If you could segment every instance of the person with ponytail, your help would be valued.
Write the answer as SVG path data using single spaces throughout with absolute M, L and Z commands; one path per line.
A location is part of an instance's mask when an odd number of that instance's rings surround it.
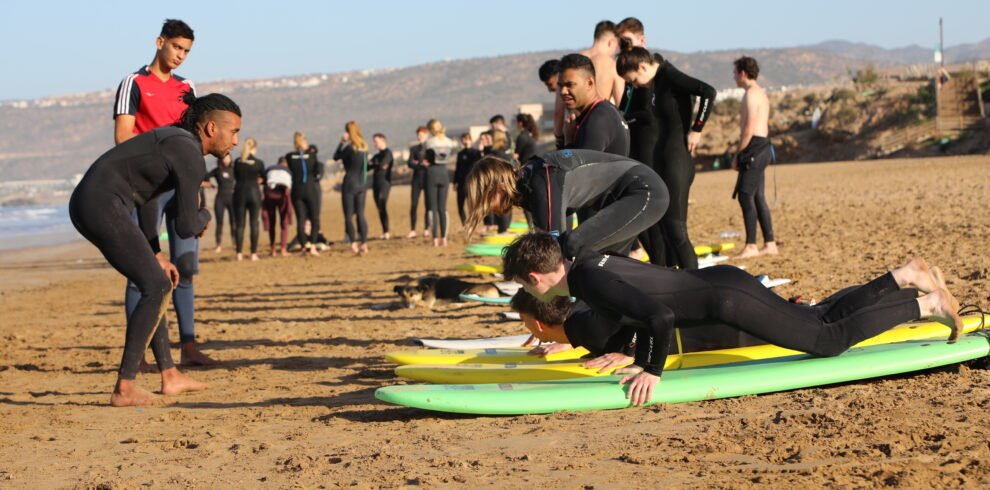
M 394 164 L 394 157 L 392 152 L 388 147 L 386 136 L 381 133 L 373 134 L 373 144 L 378 151 L 370 160 L 369 167 L 373 169 L 373 195 L 383 232 L 379 239 L 386 240 L 390 239 L 389 215 L 388 214 L 387 205 L 392 183 L 392 168 Z
M 167 191 L 174 191 L 174 226 L 169 227 L 170 234 L 187 240 L 203 233 L 211 216 L 199 198 L 199 189 L 206 172 L 203 156 L 210 154 L 222 159 L 236 145 L 241 123 L 241 113 L 238 105 L 224 95 L 212 94 L 199 98 L 189 93 L 184 98 L 188 107 L 176 125 L 154 129 L 129 139 L 106 152 L 93 163 L 73 192 L 69 204 L 69 214 L 75 228 L 100 250 L 111 266 L 132 282 L 139 292 L 139 299 L 128 316 L 124 349 L 116 384 L 110 399 L 111 406 L 136 406 L 160 404 L 162 400 L 137 386 L 135 380 L 144 352 L 150 345 L 161 374 L 161 392 L 168 395 L 204 389 L 207 385 L 192 380 L 178 371 L 171 356 L 165 319 L 168 297 L 181 280 L 182 257 L 176 266 L 162 256 L 158 236 L 158 207 L 155 199 Z M 139 217 L 136 224 L 130 216 L 135 209 Z
M 323 168 L 317 157 L 317 149 L 315 145 L 310 145 L 305 135 L 301 132 L 296 132 L 293 137 L 294 151 L 284 155 L 293 178 L 292 187 L 293 205 L 295 209 L 297 225 L 297 234 L 296 239 L 300 244 L 303 255 L 308 254 L 316 256 L 320 255 L 315 244 L 319 241 L 320 231 L 321 188 L 319 182 L 322 176 Z M 305 229 L 308 220 L 310 223 L 309 232 Z
M 519 165 L 525 165 L 528 160 L 537 154 L 537 141 L 540 135 L 538 126 L 534 118 L 531 114 L 520 113 L 516 115 L 516 122 L 519 133 L 516 139 L 515 150 L 515 158 Z
M 342 161 L 345 173 L 341 191 L 346 235 L 355 254 L 363 255 L 368 253 L 367 239 L 368 229 L 365 213 L 365 207 L 368 178 L 368 146 L 363 136 L 359 125 L 354 121 L 350 121 L 345 124 L 345 129 L 340 142 L 334 154 L 334 160 Z M 357 221 L 357 233 L 355 235 L 354 220 Z
M 643 47 L 626 47 L 617 58 L 617 70 L 624 79 L 635 87 L 652 87 L 652 109 L 656 117 L 658 126 L 658 137 L 653 156 L 652 166 L 668 186 L 671 198 L 670 207 L 659 224 L 662 234 L 667 266 L 675 266 L 685 269 L 696 269 L 698 265 L 697 257 L 688 235 L 687 222 L 689 191 L 694 178 L 695 169 L 691 154 L 700 142 L 701 133 L 714 105 L 716 91 L 711 85 L 684 74 L 657 53 L 651 53 Z M 645 245 L 653 258 L 660 245 L 649 239 Z M 698 111 L 692 119 L 693 97 L 699 97 Z
M 214 179 L 216 184 L 208 186 L 217 188 L 214 200 L 215 234 L 216 247 L 214 253 L 222 253 L 222 237 L 224 214 L 228 216 L 232 244 L 236 243 L 235 215 L 233 204 L 233 199 L 235 182 L 231 157 L 228 155 L 221 159 L 217 159 L 217 166 L 208 173 L 204 182 Z
M 667 209 L 668 197 L 666 186 L 657 174 L 648 167 L 627 157 L 591 150 L 561 150 L 532 158 L 518 172 L 512 164 L 502 159 L 487 157 L 476 164 L 467 178 L 468 230 L 469 235 L 481 225 L 486 215 L 507 213 L 514 206 L 521 207 L 531 215 L 533 227 L 553 234 L 560 239 L 566 257 L 573 257 L 582 246 L 601 252 L 606 251 L 626 255 L 639 233 L 658 221 Z M 579 210 L 593 211 L 593 215 L 573 231 L 569 231 L 569 221 L 565 218 Z
M 434 247 L 447 246 L 447 232 L 448 220 L 446 204 L 450 181 L 449 177 L 448 164 L 454 154 L 456 143 L 445 134 L 445 129 L 439 120 L 433 119 L 426 124 L 431 136 L 424 142 L 424 164 L 427 168 L 426 179 L 426 187 L 427 207 L 433 217 L 431 227 Z
M 264 161 L 256 157 L 257 145 L 256 140 L 252 138 L 247 138 L 241 155 L 234 163 L 235 186 L 234 194 L 236 261 L 243 261 L 242 251 L 246 226 L 250 224 L 250 231 L 251 261 L 259 260 L 257 253 L 259 237 L 259 221 L 262 199 L 260 186 L 264 183 L 265 171 Z

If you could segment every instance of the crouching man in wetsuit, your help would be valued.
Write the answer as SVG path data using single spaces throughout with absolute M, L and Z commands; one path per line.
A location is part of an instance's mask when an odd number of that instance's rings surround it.
M 504 276 L 522 284 L 526 291 L 545 301 L 561 296 L 572 296 L 585 302 L 596 315 L 615 320 L 599 331 L 581 333 L 596 335 L 595 341 L 607 346 L 607 352 L 619 352 L 628 341 L 627 323 L 636 334 L 634 365 L 641 372 L 620 379 L 621 384 L 630 383 L 627 396 L 635 406 L 651 401 L 654 387 L 660 379 L 676 324 L 685 328 L 716 322 L 724 323 L 773 344 L 820 356 L 836 356 L 861 341 L 879 334 L 901 323 L 922 318 L 932 318 L 951 327 L 953 341 L 962 332 L 963 324 L 958 314 L 959 304 L 946 288 L 940 271 L 917 259 L 850 291 L 823 307 L 811 307 L 790 303 L 767 289 L 753 276 L 733 266 L 719 266 L 696 270 L 669 269 L 618 256 L 602 255 L 585 249 L 572 261 L 564 259 L 557 240 L 548 233 L 533 233 L 521 237 L 506 249 L 503 259 Z
M 135 284 L 140 292 L 140 299 L 127 319 L 125 345 L 116 383 L 110 401 L 112 406 L 136 406 L 161 404 L 163 400 L 139 388 L 135 380 L 143 354 L 150 344 L 161 374 L 161 392 L 166 395 L 205 389 L 206 385 L 186 377 L 174 365 L 169 348 L 167 328 L 157 328 L 167 308 L 167 301 L 180 276 L 176 267 L 161 255 L 157 226 L 158 210 L 155 198 L 166 191 L 175 190 L 176 221 L 175 230 L 180 237 L 187 239 L 204 233 L 211 215 L 199 200 L 198 191 L 206 172 L 204 158 L 208 153 L 222 159 L 236 145 L 241 123 L 240 109 L 232 100 L 218 93 L 198 98 L 189 93 L 184 97 L 188 107 L 176 126 L 163 127 L 140 134 L 114 147 L 96 160 L 73 192 L 69 204 L 70 218 L 79 233 L 95 245 L 114 268 Z M 135 223 L 130 217 L 135 208 L 140 219 Z

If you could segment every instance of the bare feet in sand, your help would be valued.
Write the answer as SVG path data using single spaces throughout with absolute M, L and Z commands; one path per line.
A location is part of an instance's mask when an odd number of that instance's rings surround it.
M 276 249 L 274 248 L 272 248 L 270 252 L 270 256 L 272 257 L 276 257 L 278 253 Z
M 359 248 L 358 254 L 363 256 L 364 255 L 368 254 L 369 251 L 368 246 L 366 243 L 362 243 Z
M 118 379 L 117 383 L 111 396 L 110 403 L 112 407 L 147 406 L 162 406 L 168 404 L 167 400 L 144 390 L 137 386 L 134 380 L 130 380 Z
M 360 244 L 357 242 L 351 242 L 350 245 L 351 249 L 354 254 L 358 254 L 360 251 Z
M 390 233 L 387 232 L 380 236 L 381 241 L 382 240 L 389 240 L 390 238 Z
M 761 255 L 779 255 L 779 250 L 775 242 L 766 242 L 763 249 L 759 250 Z
M 180 351 L 181 353 L 181 360 L 180 364 L 184 366 L 214 366 L 219 364 L 219 362 L 211 358 L 198 349 L 198 344 L 194 341 L 181 343 Z
M 195 381 L 178 371 L 178 369 L 173 367 L 162 372 L 161 392 L 166 395 L 174 395 L 186 392 L 204 390 L 209 387 L 207 384 Z
M 756 244 L 746 244 L 742 250 L 732 258 L 735 259 L 746 259 L 756 257 L 761 255 L 760 250 L 758 249 Z
M 416 237 L 417 235 L 416 231 L 414 229 L 407 234 L 406 238 L 411 239 Z
M 938 289 L 918 299 L 920 312 L 922 317 L 932 319 L 949 327 L 953 330 L 948 339 L 950 342 L 957 340 L 964 328 L 964 324 L 958 313 L 960 306 L 955 297 L 947 289 Z
M 260 259 L 257 253 L 252 253 L 250 259 L 252 261 L 257 261 Z
M 222 248 L 221 246 L 218 246 L 214 249 L 214 253 L 220 253 L 222 252 Z
M 243 261 L 243 254 L 238 252 L 236 255 L 236 259 L 238 262 Z
M 290 255 L 288 251 L 287 250 L 283 248 L 282 250 L 281 248 L 280 255 L 283 257 L 287 257 Z

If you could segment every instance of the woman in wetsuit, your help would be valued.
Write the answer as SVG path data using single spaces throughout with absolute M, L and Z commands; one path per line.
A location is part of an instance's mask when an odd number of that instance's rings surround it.
M 682 328 L 703 328 L 706 323 L 721 322 L 776 345 L 820 356 L 837 356 L 857 343 L 881 333 L 899 324 L 921 318 L 933 318 L 952 328 L 950 342 L 962 332 L 963 323 L 958 314 L 959 303 L 946 288 L 941 272 L 916 259 L 863 285 L 847 291 L 825 305 L 811 307 L 790 303 L 769 290 L 753 276 L 733 266 L 718 266 L 697 270 L 680 270 L 661 267 L 618 256 L 603 255 L 583 248 L 573 260 L 567 260 L 555 238 L 546 233 L 526 234 L 508 247 L 503 258 L 504 277 L 521 282 L 526 291 L 546 301 L 559 296 L 574 297 L 585 302 L 600 319 L 610 319 L 608 328 L 599 323 L 596 330 L 569 331 L 567 337 L 575 346 L 604 341 L 612 353 L 628 343 L 627 325 L 635 328 L 635 365 L 639 373 L 622 379 L 621 383 L 631 382 L 628 395 L 635 406 L 649 401 L 662 372 L 676 325 Z
M 657 174 L 647 166 L 623 156 L 589 150 L 561 150 L 533 158 L 518 171 L 509 163 L 503 160 L 487 157 L 477 164 L 467 179 L 469 213 L 467 228 L 470 233 L 480 225 L 484 216 L 490 213 L 502 214 L 516 205 L 530 212 L 533 226 L 559 237 L 566 257 L 573 257 L 582 246 L 595 250 L 625 253 L 640 232 L 657 222 L 667 209 L 668 197 L 666 186 Z M 566 217 L 581 209 L 596 211 L 594 215 L 573 231 L 569 231 Z
M 345 125 L 345 131 L 334 154 L 334 160 L 342 161 L 345 173 L 341 191 L 346 235 L 354 253 L 363 255 L 368 253 L 367 240 L 367 222 L 365 216 L 365 206 L 367 186 L 368 162 L 368 146 L 357 123 L 349 120 Z M 355 234 L 354 222 L 352 216 L 357 222 L 357 234 Z
M 280 158 L 278 164 L 269 168 L 265 173 L 264 196 L 262 214 L 263 223 L 268 232 L 271 249 L 271 256 L 281 255 L 287 256 L 288 227 L 292 224 L 292 199 L 291 195 L 292 175 L 289 171 L 285 158 Z M 281 239 L 277 248 L 275 239 L 277 223 L 281 226 Z
M 537 154 L 537 141 L 540 135 L 538 126 L 532 115 L 521 113 L 516 115 L 517 128 L 519 133 L 516 139 L 516 155 L 515 159 L 520 166 L 525 165 L 528 160 Z
M 250 231 L 251 261 L 259 260 L 257 253 L 259 237 L 259 220 L 262 201 L 261 186 L 264 182 L 265 169 L 263 161 L 255 157 L 258 143 L 252 138 L 247 138 L 241 155 L 234 163 L 235 186 L 234 191 L 234 205 L 236 229 L 236 261 L 243 261 L 242 251 L 246 226 L 250 224 Z
M 156 405 L 160 400 L 137 386 L 134 381 L 145 350 L 150 344 L 161 374 L 163 395 L 171 395 L 207 387 L 182 375 L 176 368 L 170 354 L 167 329 L 161 321 L 166 310 L 167 300 L 178 279 L 178 270 L 162 256 L 158 238 L 156 197 L 166 191 L 175 190 L 176 215 L 175 232 L 179 237 L 190 238 L 203 233 L 211 215 L 198 201 L 198 191 L 206 171 L 203 156 L 209 153 L 221 159 L 236 145 L 240 122 L 240 109 L 231 99 L 219 94 L 210 94 L 199 99 L 188 93 L 185 98 L 188 107 L 176 127 L 163 127 L 136 136 L 114 147 L 97 159 L 74 190 L 69 203 L 70 218 L 77 230 L 100 250 L 111 266 L 135 284 L 140 292 L 140 300 L 127 319 L 126 340 L 117 380 L 110 402 L 114 406 Z M 135 224 L 130 215 L 136 207 L 140 221 Z
M 652 54 L 642 47 L 633 47 L 622 52 L 617 59 L 617 72 L 629 83 L 637 87 L 652 87 L 653 109 L 658 127 L 658 137 L 653 156 L 653 167 L 667 185 L 670 192 L 670 207 L 660 223 L 660 230 L 655 229 L 644 237 L 646 247 L 652 255 L 661 247 L 655 242 L 662 237 L 668 266 L 676 266 L 686 269 L 696 269 L 699 264 L 687 231 L 687 218 L 689 191 L 695 175 L 694 163 L 690 154 L 700 141 L 700 134 L 711 112 L 717 91 L 708 84 L 684 74 L 657 53 Z M 692 120 L 692 96 L 700 99 L 698 112 Z
M 428 122 L 427 127 L 430 132 L 430 136 L 424 144 L 424 158 L 427 169 L 426 180 L 426 188 L 427 206 L 433 216 L 432 225 L 433 247 L 447 246 L 447 227 L 448 221 L 446 201 L 449 189 L 449 173 L 447 164 L 452 160 L 456 143 L 446 136 L 444 127 L 438 120 L 433 119 Z
M 302 253 L 318 256 L 319 252 L 314 244 L 318 240 L 320 233 L 321 188 L 319 183 L 323 172 L 323 166 L 317 157 L 317 149 L 314 145 L 310 145 L 305 135 L 297 131 L 294 135 L 294 144 L 295 150 L 285 155 L 288 167 L 293 177 L 292 192 L 297 224 L 297 239 L 301 246 Z M 310 222 L 309 232 L 306 231 L 306 222 Z
M 208 173 L 204 182 L 208 182 L 211 178 L 215 180 L 216 195 L 214 201 L 215 231 L 216 247 L 214 251 L 219 254 L 222 250 L 222 234 L 224 217 L 225 213 L 228 217 L 232 243 L 236 243 L 236 232 L 233 203 L 234 185 L 234 179 L 231 156 L 227 155 L 217 159 L 217 166 Z
M 460 138 L 462 148 L 457 155 L 454 177 L 454 185 L 456 192 L 457 205 L 459 216 L 462 226 L 466 223 L 466 216 L 464 208 L 467 194 L 466 183 L 467 176 L 475 164 L 482 158 L 481 151 L 473 146 L 470 133 L 463 133 Z
M 388 147 L 385 135 L 377 132 L 373 137 L 373 142 L 378 152 L 370 159 L 369 168 L 373 168 L 373 195 L 383 232 L 380 238 L 386 240 L 390 239 L 388 210 L 387 205 L 391 187 L 394 158 L 392 151 Z

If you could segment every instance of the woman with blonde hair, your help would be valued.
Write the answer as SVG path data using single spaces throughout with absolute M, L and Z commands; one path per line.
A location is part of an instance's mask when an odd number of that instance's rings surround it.
M 427 206 L 433 217 L 431 226 L 434 246 L 447 246 L 447 208 L 446 203 L 450 180 L 447 165 L 452 159 L 457 144 L 445 135 L 445 129 L 439 120 L 433 119 L 428 122 L 427 127 L 430 132 L 430 136 L 424 144 L 424 164 L 427 168 L 426 187 Z
M 318 160 L 316 146 L 309 144 L 305 135 L 301 132 L 295 132 L 294 137 L 294 150 L 285 155 L 289 169 L 292 174 L 292 192 L 293 204 L 296 213 L 297 229 L 297 238 L 302 248 L 303 255 L 307 253 L 318 256 L 319 252 L 314 244 L 318 241 L 320 234 L 320 218 L 321 190 L 319 182 L 323 172 L 323 166 Z M 307 220 L 311 223 L 309 233 L 305 230 Z
M 529 212 L 534 226 L 559 238 L 565 257 L 573 258 L 581 247 L 588 247 L 598 252 L 610 252 L 625 255 L 640 233 L 660 220 L 667 208 L 669 198 L 665 184 L 653 170 L 641 163 L 622 156 L 590 150 L 562 150 L 533 158 L 519 170 L 506 160 L 487 156 L 476 164 L 467 178 L 468 232 L 472 233 L 489 213 L 503 214 L 517 206 Z M 569 231 L 566 217 L 581 209 L 595 211 L 594 215 L 573 231 Z
M 346 234 L 354 253 L 363 255 L 368 252 L 367 241 L 367 234 L 368 228 L 365 216 L 365 205 L 367 189 L 368 159 L 368 146 L 358 124 L 354 121 L 350 121 L 345 124 L 345 131 L 342 135 L 341 140 L 334 154 L 334 160 L 340 160 L 343 164 L 345 174 L 341 190 Z M 352 216 L 356 217 L 358 234 L 356 235 Z
M 235 160 L 233 165 L 235 183 L 233 198 L 234 207 L 235 243 L 236 258 L 239 262 L 244 259 L 242 253 L 245 230 L 249 220 L 251 231 L 250 239 L 251 251 L 251 260 L 256 262 L 259 258 L 257 253 L 259 234 L 259 220 L 262 200 L 261 193 L 261 186 L 264 182 L 265 170 L 264 162 L 260 159 L 256 158 L 257 144 L 255 139 L 249 138 L 245 141 L 241 156 Z

